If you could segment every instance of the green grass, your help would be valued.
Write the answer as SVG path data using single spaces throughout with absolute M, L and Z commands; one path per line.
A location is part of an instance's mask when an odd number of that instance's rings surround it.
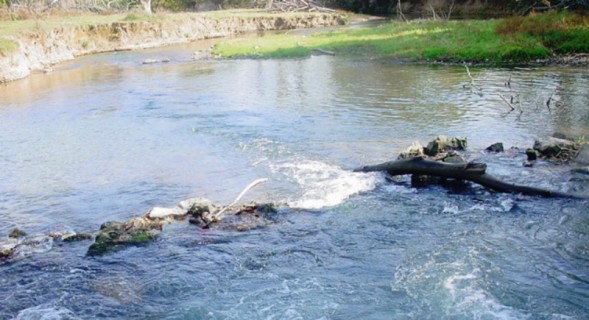
M 589 52 L 589 29 L 582 16 L 569 13 L 559 13 L 520 18 L 524 23 L 534 27 L 521 28 L 508 32 L 501 31 L 513 21 L 509 19 L 497 20 L 431 21 L 407 22 L 394 22 L 371 28 L 341 30 L 308 36 L 276 35 L 252 39 L 235 39 L 222 42 L 215 47 L 214 53 L 227 57 L 260 57 L 271 58 L 308 56 L 315 49 L 320 49 L 333 51 L 340 55 L 349 55 L 418 60 L 489 62 L 489 63 L 520 62 L 549 57 L 553 53 L 566 53 Z M 542 33 L 529 31 L 536 30 L 543 26 Z M 528 22 L 529 19 L 539 21 Z
M 15 42 L 11 40 L 0 38 L 0 55 L 2 55 L 8 52 L 10 52 L 14 50 L 18 47 L 18 44 Z

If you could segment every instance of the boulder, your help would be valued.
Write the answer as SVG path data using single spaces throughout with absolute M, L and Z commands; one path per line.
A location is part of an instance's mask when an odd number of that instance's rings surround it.
M 87 255 L 92 256 L 98 256 L 130 246 L 136 246 L 143 245 L 156 240 L 166 221 L 158 219 L 150 219 L 146 217 L 137 217 L 124 222 L 110 221 L 105 223 L 101 226 L 93 244 L 88 248 Z
M 216 206 L 211 202 L 207 200 L 207 201 L 196 202 L 192 204 L 188 210 L 188 213 L 190 217 L 189 223 L 198 225 L 202 227 L 208 226 L 210 224 L 218 221 L 218 217 L 214 215 L 221 210 L 221 207 Z
M 416 157 L 422 157 L 425 155 L 424 152 L 424 148 L 419 141 L 415 141 L 406 149 L 402 152 L 401 152 L 397 158 L 398 160 Z
M 441 158 L 441 161 L 446 163 L 457 164 L 466 164 L 467 162 L 465 158 L 461 155 L 458 153 L 454 151 L 450 151 Z
M 580 145 L 573 141 L 569 140 L 552 137 L 544 139 L 536 140 L 534 144 L 533 149 L 539 152 L 542 157 L 548 160 L 567 161 L 576 157 L 577 154 L 580 147 Z
M 498 142 L 491 145 L 485 149 L 486 151 L 491 152 L 497 153 L 504 152 L 504 148 L 503 143 L 499 142 Z
M 14 251 L 17 246 L 17 245 L 22 241 L 18 239 L 13 237 L 8 237 L 8 238 L 0 240 L 0 258 L 6 258 L 12 255 Z
M 424 148 L 424 153 L 429 156 L 435 156 L 438 154 L 454 150 L 465 150 L 467 146 L 467 139 L 459 137 L 449 138 L 441 134 L 432 141 L 428 143 L 427 147 Z
M 527 160 L 529 161 L 533 161 L 537 160 L 539 156 L 539 152 L 536 150 L 532 148 L 530 148 L 526 150 Z

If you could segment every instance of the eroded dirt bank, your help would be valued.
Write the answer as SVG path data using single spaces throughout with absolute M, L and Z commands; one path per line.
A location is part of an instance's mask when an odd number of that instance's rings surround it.
M 139 49 L 182 43 L 209 38 L 229 36 L 240 33 L 264 30 L 281 30 L 330 26 L 344 24 L 343 16 L 337 14 L 317 13 L 310 13 L 293 16 L 270 15 L 243 17 L 238 16 L 218 18 L 199 15 L 180 20 L 117 22 L 109 24 L 89 25 L 78 27 L 62 27 L 44 31 L 22 34 L 15 40 L 18 44 L 18 49 L 4 56 L 0 55 L 0 83 L 25 78 L 33 72 L 44 70 L 53 64 L 73 59 L 78 56 L 111 51 Z

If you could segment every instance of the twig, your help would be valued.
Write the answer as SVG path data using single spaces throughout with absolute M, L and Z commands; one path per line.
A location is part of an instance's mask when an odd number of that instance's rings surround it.
M 503 95 L 499 94 L 496 94 L 511 108 L 511 112 L 512 111 L 516 109 Z

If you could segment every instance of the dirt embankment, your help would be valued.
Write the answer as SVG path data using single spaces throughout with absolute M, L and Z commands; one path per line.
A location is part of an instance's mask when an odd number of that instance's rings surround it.
M 339 25 L 344 23 L 343 17 L 336 14 L 310 13 L 305 15 L 287 16 L 233 17 L 216 18 L 199 15 L 182 20 L 158 21 L 119 22 L 99 25 L 89 25 L 78 27 L 62 27 L 46 31 L 22 34 L 15 40 L 18 44 L 18 49 L 12 52 L 0 57 L 0 83 L 25 78 L 33 72 L 45 70 L 53 64 L 73 59 L 78 56 L 111 51 L 139 49 L 175 44 L 210 38 L 223 37 L 246 32 L 252 32 L 264 30 L 281 30 Z

